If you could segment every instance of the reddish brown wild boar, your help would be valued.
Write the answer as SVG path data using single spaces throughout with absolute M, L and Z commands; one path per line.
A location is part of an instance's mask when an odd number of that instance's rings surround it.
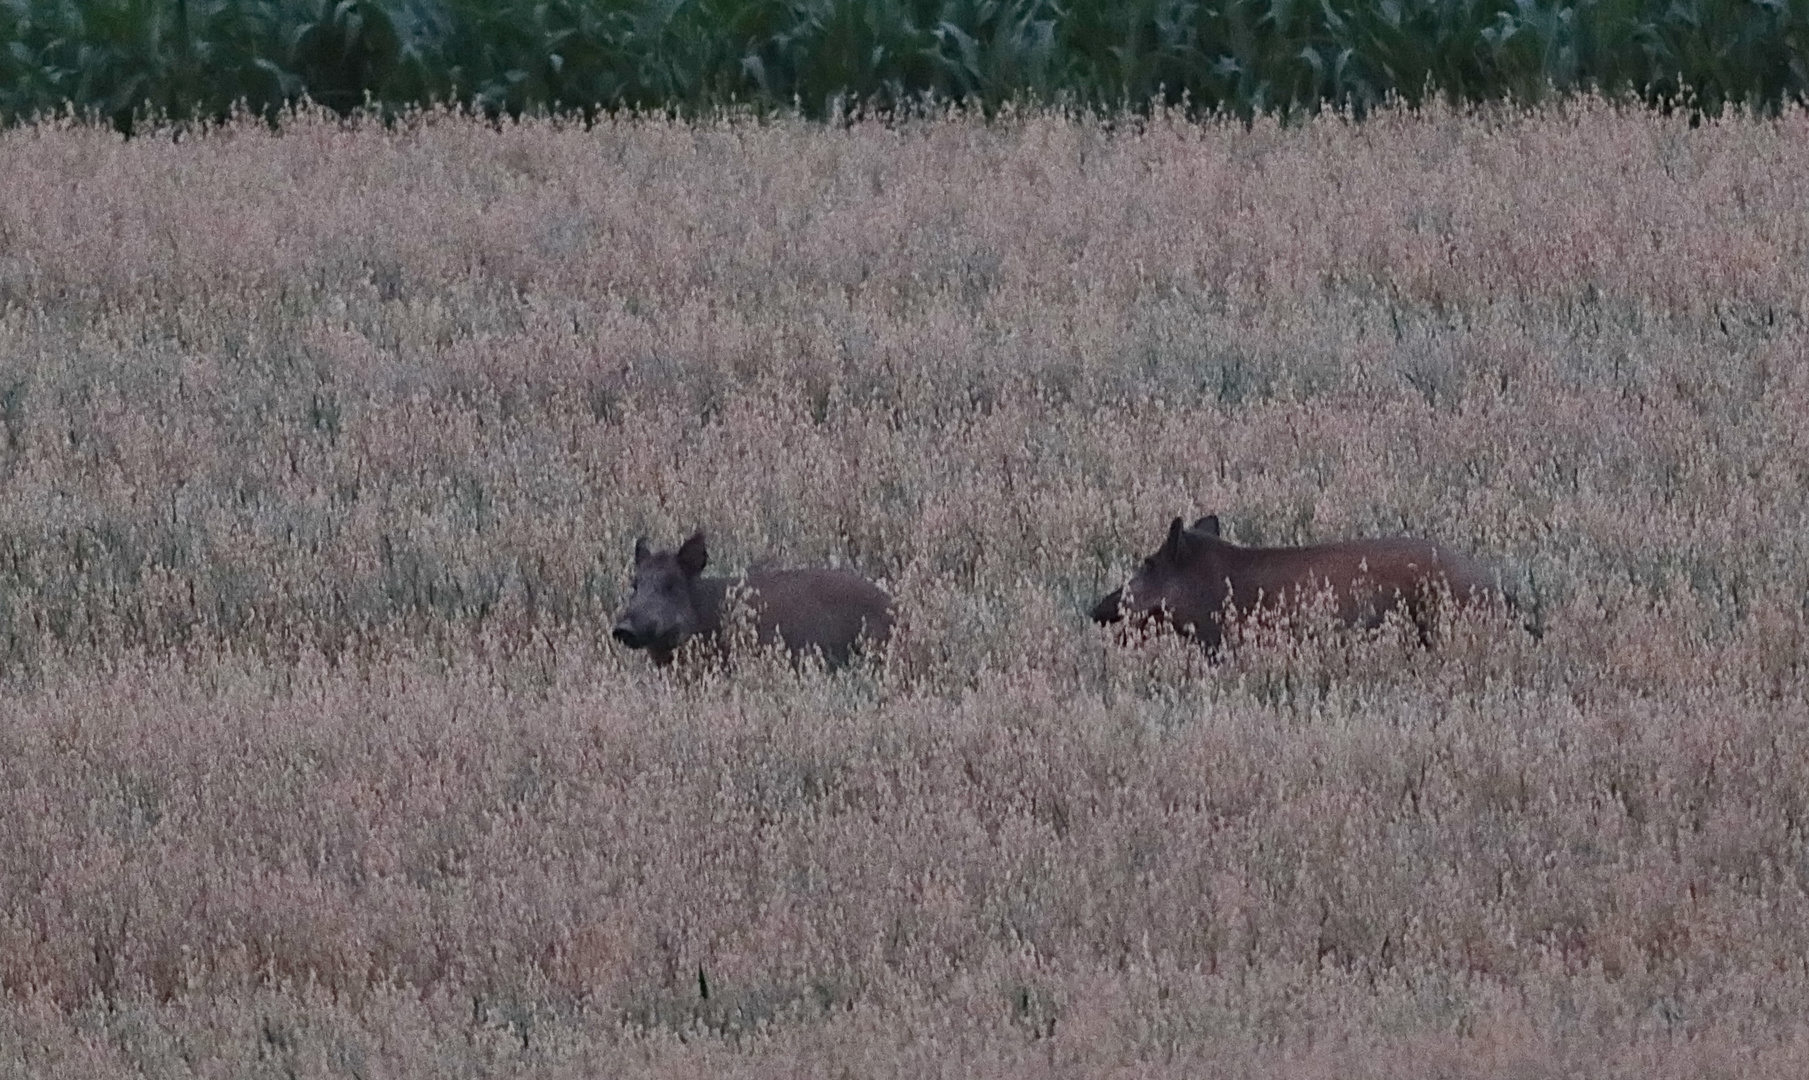
M 667 665 L 685 642 L 695 638 L 722 644 L 723 609 L 732 586 L 743 586 L 753 613 L 757 640 L 763 644 L 779 643 L 796 656 L 816 652 L 831 666 L 844 665 L 860 642 L 879 644 L 888 639 L 892 623 L 890 598 L 870 581 L 852 573 L 827 569 L 754 571 L 741 578 L 701 575 L 709 560 L 704 533 L 697 532 L 675 551 L 650 552 L 642 539 L 635 544 L 633 591 L 611 634 L 630 649 L 646 649 L 656 664 Z
M 1217 516 L 1207 516 L 1187 527 L 1176 517 L 1160 550 L 1146 559 L 1127 585 L 1103 597 L 1090 613 L 1093 620 L 1106 625 L 1126 619 L 1141 627 L 1162 620 L 1216 652 L 1222 644 L 1225 618 L 1242 618 L 1258 611 L 1287 614 L 1327 601 L 1333 619 L 1341 625 L 1372 629 L 1381 625 L 1389 611 L 1399 612 L 1419 629 L 1422 642 L 1430 644 L 1431 610 L 1441 595 L 1461 604 L 1514 604 L 1494 575 L 1470 558 L 1420 539 L 1355 540 L 1303 547 L 1245 548 L 1221 539 Z

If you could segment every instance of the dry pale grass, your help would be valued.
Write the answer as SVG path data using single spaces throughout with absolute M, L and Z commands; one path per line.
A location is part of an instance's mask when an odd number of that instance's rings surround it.
M 1036 117 L 881 124 L 623 121 L 590 129 L 430 117 L 394 132 L 319 119 L 136 141 L 55 125 L 0 133 L 0 981 L 0 1075 L 965 1075 L 1798 1077 L 1809 1071 L 1809 680 L 1803 672 L 1809 475 L 1809 117 L 1688 124 L 1585 102 L 1529 115 L 1388 114 L 1360 127 L 1328 119 L 1289 129 Z M 1500 560 L 1545 638 L 1486 621 L 1453 624 L 1430 653 L 1381 638 L 1257 644 L 1215 669 L 1173 640 L 1122 649 L 1082 616 L 1179 515 L 1214 512 L 1246 543 L 1415 532 Z M 754 657 L 732 673 L 658 672 L 605 639 L 637 533 L 669 543 L 700 525 L 726 562 L 843 563 L 887 580 L 905 615 L 890 657 L 830 676 Z

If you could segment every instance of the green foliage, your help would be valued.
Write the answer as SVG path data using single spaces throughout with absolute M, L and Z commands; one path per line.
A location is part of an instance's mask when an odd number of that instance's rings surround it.
M 1363 111 L 1394 95 L 1412 102 L 1433 91 L 1460 100 L 1536 100 L 1552 90 L 1596 89 L 1717 112 L 1731 102 L 1764 109 L 1804 98 L 1809 84 L 1809 0 L 1219 0 L 416 0 L 0 0 L 0 122 L 67 108 L 104 115 L 126 130 L 137 115 L 221 117 L 239 103 L 268 115 L 305 96 L 343 112 L 371 104 L 387 110 L 448 100 L 496 114 L 546 109 L 701 108 L 737 102 L 829 115 L 838 101 L 887 108 L 933 98 L 997 105 L 1024 97 L 1112 108 L 1161 100 L 1248 115 L 1335 106 Z

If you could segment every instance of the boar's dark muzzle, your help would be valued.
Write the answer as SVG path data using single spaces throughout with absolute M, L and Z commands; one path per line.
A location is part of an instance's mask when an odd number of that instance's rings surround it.
M 679 647 L 683 634 L 670 630 L 662 631 L 649 628 L 646 624 L 625 617 L 617 622 L 610 635 L 618 642 L 631 649 L 641 649 L 670 651 Z

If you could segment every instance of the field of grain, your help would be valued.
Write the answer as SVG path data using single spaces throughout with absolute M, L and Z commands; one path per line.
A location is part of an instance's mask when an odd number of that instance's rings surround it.
M 699 1076 L 1798 1077 L 1809 1071 L 1809 328 L 1809 116 L 1701 125 L 1581 101 L 1528 113 L 1403 112 L 1282 127 L 1053 116 L 843 124 L 641 121 L 495 126 L 438 114 L 392 130 L 320 118 L 137 138 L 63 124 L 0 133 L 0 1067 L 0 1076 Z M 1390 637 L 1257 643 L 1215 667 L 1173 639 L 1126 649 L 1083 616 L 1181 516 L 1215 512 L 1241 543 L 1424 534 L 1502 566 L 1544 637 L 1495 621 L 1449 623 L 1432 651 Z M 890 654 L 828 675 L 750 656 L 731 671 L 657 670 L 607 639 L 637 535 L 669 546 L 701 527 L 722 567 L 844 564 L 884 580 L 903 614 Z

